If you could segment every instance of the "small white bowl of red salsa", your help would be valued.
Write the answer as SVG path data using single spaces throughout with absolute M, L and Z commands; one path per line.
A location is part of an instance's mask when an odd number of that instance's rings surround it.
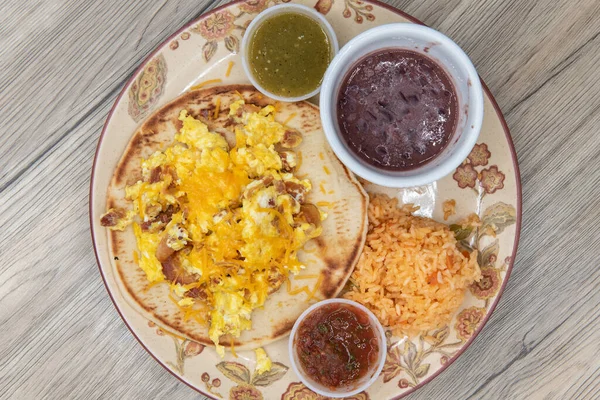
M 397 23 L 372 28 L 355 37 L 344 46 L 330 64 L 324 76 L 320 97 L 320 110 L 324 131 L 333 150 L 341 161 L 358 176 L 377 184 L 390 187 L 410 187 L 428 184 L 449 174 L 465 160 L 475 144 L 481 128 L 484 111 L 482 85 L 473 64 L 461 48 L 445 35 L 428 27 L 409 23 Z
M 292 330 L 289 341 L 289 349 L 292 368 L 304 384 L 313 391 L 326 397 L 341 398 L 351 396 L 364 391 L 375 382 L 382 370 L 385 362 L 387 349 L 384 329 L 371 311 L 357 302 L 337 298 L 319 302 L 307 309 L 297 320 Z

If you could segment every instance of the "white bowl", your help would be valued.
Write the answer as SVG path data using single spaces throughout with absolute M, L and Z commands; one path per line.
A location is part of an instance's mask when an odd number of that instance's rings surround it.
M 320 97 L 320 108 L 322 124 L 327 138 L 334 152 L 343 163 L 358 176 L 376 184 L 389 187 L 410 187 L 424 185 L 435 181 L 449 174 L 464 161 L 476 143 L 481 128 L 484 110 L 482 86 L 478 75 L 470 59 L 458 45 L 441 33 L 428 27 L 410 23 L 397 23 L 377 27 L 366 31 L 349 41 L 340 51 L 331 63 L 324 76 Z M 436 61 L 448 74 L 456 90 L 458 98 L 458 120 L 455 132 L 445 149 L 433 159 L 411 170 L 401 171 L 389 171 L 370 165 L 361 159 L 350 149 L 341 135 L 337 117 L 337 100 L 342 82 L 347 73 L 359 59 L 368 54 L 385 48 L 403 48 L 420 53 Z
M 305 100 L 318 94 L 321 88 L 321 85 L 311 92 L 301 96 L 293 97 L 286 97 L 277 95 L 267 90 L 258 83 L 254 77 L 248 63 L 249 40 L 261 23 L 272 16 L 287 13 L 296 13 L 304 15 L 319 23 L 328 37 L 331 48 L 330 52 L 333 58 L 336 55 L 339 49 L 337 38 L 333 29 L 325 17 L 314 9 L 309 7 L 297 4 L 282 4 L 268 8 L 256 16 L 249 25 L 246 30 L 242 40 L 242 65 L 245 72 L 252 84 L 261 92 L 267 96 L 279 101 L 290 102 Z
M 365 390 L 375 382 L 379 376 L 385 364 L 387 349 L 386 339 L 384 329 L 373 313 L 361 304 L 350 300 L 335 298 L 316 303 L 303 312 L 296 321 L 291 332 L 289 340 L 289 351 L 292 368 L 303 384 L 313 391 L 323 396 L 335 398 L 340 398 L 352 396 Z M 376 332 L 379 343 L 379 350 L 378 361 L 367 373 L 364 377 L 348 388 L 331 389 L 313 380 L 305 373 L 301 364 L 298 359 L 296 351 L 295 342 L 296 333 L 299 326 L 306 317 L 316 309 L 328 304 L 347 304 L 356 307 L 367 314 L 372 327 Z

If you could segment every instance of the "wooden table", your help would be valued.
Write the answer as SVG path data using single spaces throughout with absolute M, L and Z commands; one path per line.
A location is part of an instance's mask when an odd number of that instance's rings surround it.
M 88 190 L 93 154 L 105 118 L 119 91 L 138 63 L 178 27 L 221 3 L 208 0 L 192 1 L 23 1 L 7 0 L 0 6 L 0 309 L 0 397 L 22 399 L 55 398 L 153 398 L 188 399 L 200 397 L 165 371 L 139 346 L 115 311 L 98 273 L 88 226 Z M 389 2 L 455 39 L 469 54 L 503 110 L 512 133 L 520 163 L 523 185 L 523 226 L 518 257 L 506 291 L 489 323 L 467 352 L 431 383 L 407 398 L 418 399 L 600 398 L 600 234 L 596 225 L 600 219 L 600 3 L 596 0 L 499 1 L 457 0 L 395 0 Z

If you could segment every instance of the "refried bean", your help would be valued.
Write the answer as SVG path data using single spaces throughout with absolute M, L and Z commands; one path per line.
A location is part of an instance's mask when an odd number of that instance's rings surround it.
M 457 128 L 458 102 L 455 89 L 447 73 L 433 60 L 427 56 L 410 50 L 391 48 L 374 52 L 365 56 L 353 66 L 343 80 L 338 98 L 337 113 L 340 130 L 347 144 L 361 159 L 378 168 L 397 171 L 410 170 L 430 161 L 443 151 Z

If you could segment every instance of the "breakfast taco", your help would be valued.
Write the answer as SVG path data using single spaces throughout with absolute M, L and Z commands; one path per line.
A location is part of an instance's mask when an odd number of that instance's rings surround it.
M 231 85 L 188 92 L 159 109 L 142 124 L 132 137 L 116 169 L 107 193 L 107 211 L 100 222 L 109 229 L 110 249 L 119 286 L 130 304 L 149 319 L 169 331 L 201 343 L 216 346 L 221 355 L 226 345 L 240 349 L 257 347 L 288 334 L 297 318 L 312 302 L 336 296 L 345 284 L 359 258 L 366 236 L 368 198 L 361 185 L 331 152 L 322 131 L 318 108 L 306 102 L 278 103 L 262 95 L 251 86 Z

